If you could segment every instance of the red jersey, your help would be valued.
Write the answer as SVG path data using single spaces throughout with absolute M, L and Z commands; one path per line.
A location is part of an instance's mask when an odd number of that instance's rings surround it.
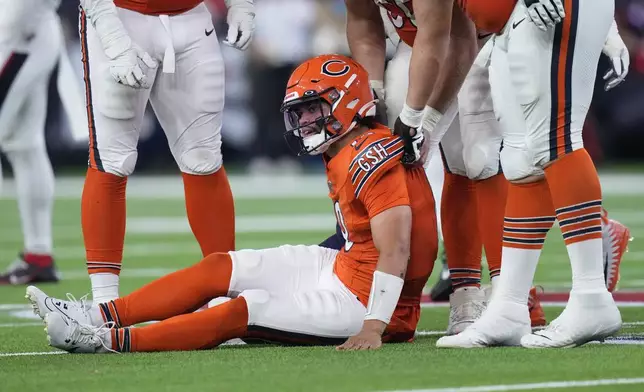
M 437 250 L 436 221 L 433 196 L 422 167 L 405 169 L 400 162 L 404 143 L 383 125 L 364 133 L 347 145 L 335 156 L 326 162 L 326 167 L 330 193 L 337 219 L 345 239 L 345 244 L 336 258 L 334 271 L 347 288 L 354 293 L 365 306 L 368 302 L 371 286 L 379 255 L 372 237 L 370 219 L 389 208 L 405 205 L 412 208 L 412 233 L 411 254 L 400 299 L 387 330 L 391 340 L 408 340 L 412 338 L 420 315 L 420 299 L 423 288 L 432 270 Z
M 458 5 L 474 23 L 477 29 L 484 32 L 495 33 L 501 32 L 508 21 L 518 0 L 457 0 Z M 417 30 L 417 26 L 413 9 L 412 0 L 375 0 L 378 5 L 386 9 L 390 20 L 394 26 L 402 41 L 411 46 L 413 46 Z
M 114 0 L 115 5 L 118 7 L 149 15 L 162 15 L 160 14 L 174 15 L 182 13 L 190 10 L 203 2 L 203 0 Z

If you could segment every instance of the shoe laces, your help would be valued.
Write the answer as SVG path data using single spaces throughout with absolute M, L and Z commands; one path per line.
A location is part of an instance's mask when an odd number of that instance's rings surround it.
M 90 302 L 88 299 L 89 295 L 89 292 L 78 299 L 76 299 L 74 295 L 70 293 L 66 293 L 67 302 L 76 307 L 80 308 L 83 314 L 88 316 L 89 317 L 88 311 L 90 307 L 91 307 Z
M 477 319 L 481 314 L 485 308 L 484 303 L 479 301 L 469 301 L 459 305 L 455 307 L 454 311 L 450 314 L 450 318 L 453 322 L 462 321 L 465 319 L 470 320 Z
M 105 335 L 111 333 L 111 330 L 116 327 L 114 322 L 107 322 L 97 327 L 92 325 L 82 324 L 75 320 L 72 320 L 72 324 L 77 328 L 74 328 L 70 335 L 70 339 L 74 341 L 88 346 L 95 347 L 101 346 L 109 352 L 118 353 L 118 351 L 114 350 L 106 344 L 106 340 Z

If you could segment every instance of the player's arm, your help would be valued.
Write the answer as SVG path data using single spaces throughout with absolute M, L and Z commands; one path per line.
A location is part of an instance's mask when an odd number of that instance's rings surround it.
M 405 142 L 405 151 L 402 158 L 402 163 L 409 164 L 420 162 L 424 141 L 424 133 L 418 131 L 423 123 L 424 117 L 427 116 L 425 108 L 439 79 L 441 73 L 450 65 L 446 63 L 448 57 L 452 20 L 453 0 L 412 0 L 417 31 L 414 42 L 410 63 L 408 88 L 406 101 L 400 114 L 394 125 L 394 133 L 402 137 Z M 433 112 L 429 114 L 437 118 L 440 113 Z
M 390 321 L 399 299 L 404 282 L 405 275 L 410 254 L 410 245 L 412 216 L 411 209 L 408 205 L 400 205 L 387 209 L 370 219 L 370 224 L 374 243 L 379 252 L 379 257 L 371 288 L 367 310 L 362 329 L 358 334 L 348 339 L 345 343 L 338 347 L 339 350 L 353 350 L 376 349 L 381 346 L 381 338 Z
M 373 89 L 382 88 L 382 82 L 384 78 L 384 74 L 386 50 L 386 39 L 384 27 L 378 4 L 377 6 L 373 0 L 345 0 L 347 11 L 347 22 L 346 31 L 348 43 L 353 58 L 367 70 Z
M 454 7 L 452 14 L 452 23 L 450 31 L 450 39 L 447 56 L 445 62 L 446 66 L 442 68 L 427 105 L 425 117 L 425 123 L 428 118 L 430 111 L 434 110 L 442 115 L 448 108 L 457 95 L 477 55 L 478 49 L 476 34 L 476 30 L 473 23 L 463 12 L 460 8 Z M 424 124 L 426 129 L 430 132 L 434 129 L 435 123 L 431 124 Z M 436 119 L 436 123 L 440 120 L 440 117 Z
M 447 0 L 413 0 L 414 15 L 417 27 L 410 64 L 409 77 L 409 86 L 405 105 L 410 109 L 421 113 L 428 101 L 441 72 L 445 66 L 449 48 L 453 1 Z M 418 127 L 420 123 L 407 125 Z
M 370 218 L 370 225 L 372 237 L 379 254 L 377 265 L 373 277 L 367 309 L 362 329 L 357 335 L 350 338 L 338 348 L 342 350 L 371 349 L 379 348 L 381 344 L 381 337 L 390 321 L 400 296 L 410 254 L 412 216 L 409 197 L 407 190 L 405 169 L 399 163 L 403 142 L 399 140 L 394 143 L 387 143 L 386 147 L 379 145 L 372 147 L 372 151 L 367 151 L 364 156 L 374 155 L 381 151 L 382 160 L 364 172 L 355 172 L 351 174 L 357 184 L 356 191 L 357 198 L 362 202 Z
M 400 205 L 386 210 L 375 216 L 370 221 L 370 225 L 374 243 L 379 252 L 379 257 L 371 289 L 367 312 L 365 319 L 365 328 L 373 329 L 381 335 L 389 322 L 398 301 L 403 284 L 408 262 L 410 257 L 410 249 L 412 218 L 411 208 L 407 205 Z

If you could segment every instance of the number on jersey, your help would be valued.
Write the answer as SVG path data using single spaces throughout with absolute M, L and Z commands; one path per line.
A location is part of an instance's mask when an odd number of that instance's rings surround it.
M 347 253 L 352 247 L 354 243 L 349 239 L 349 234 L 340 206 L 340 204 L 337 200 L 334 204 L 334 209 L 337 221 L 340 227 L 345 242 L 344 249 Z

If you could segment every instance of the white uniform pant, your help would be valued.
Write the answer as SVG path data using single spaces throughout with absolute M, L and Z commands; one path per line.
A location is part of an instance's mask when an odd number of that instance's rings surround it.
M 566 16 L 557 26 L 544 32 L 526 19 L 524 6 L 519 2 L 502 34 L 495 37 L 490 61 L 490 77 L 494 105 L 504 133 L 501 159 L 504 173 L 510 181 L 541 173 L 544 165 L 564 155 L 583 147 L 582 130 L 592 97 L 598 62 L 614 13 L 614 0 L 593 2 L 574 0 L 565 0 Z
M 459 93 L 457 101 L 446 112 L 428 141 L 430 145 L 430 162 L 439 158 L 439 149 L 443 159 L 443 165 L 448 172 L 468 177 L 472 179 L 485 179 L 500 173 L 500 163 L 499 152 L 501 147 L 502 131 L 495 117 L 487 68 L 474 65 L 469 72 Z M 409 62 L 412 48 L 400 41 L 395 55 L 388 67 L 385 80 L 386 96 L 389 120 L 393 121 L 401 111 L 407 93 Z M 489 53 L 479 53 L 480 57 L 489 57 Z
M 362 327 L 366 309 L 358 299 L 339 279 L 332 271 L 338 251 L 317 246 L 295 246 L 286 245 L 276 248 L 257 250 L 243 250 L 230 252 L 232 260 L 232 272 L 229 297 L 243 296 L 246 300 L 249 314 L 248 329 L 252 336 L 254 332 L 259 333 L 264 337 L 272 337 L 277 341 L 295 341 L 313 343 L 338 343 L 350 336 L 357 334 Z
M 190 11 L 174 16 L 151 16 L 124 9 L 118 9 L 118 15 L 133 41 L 160 63 L 159 68 L 148 71 L 146 75 L 152 85 L 151 89 L 135 89 L 116 83 L 109 71 L 109 63 L 96 32 L 82 12 L 80 18 L 80 32 L 83 55 L 90 137 L 89 165 L 96 169 L 121 176 L 128 176 L 133 172 L 137 158 L 137 145 L 144 113 L 149 100 L 160 123 L 165 132 L 171 152 L 181 171 L 190 174 L 211 174 L 222 166 L 221 145 L 222 114 L 224 103 L 224 65 L 216 35 L 212 32 L 213 26 L 210 14 L 205 5 L 201 4 Z
M 42 18 L 35 31 L 34 35 L 24 40 L 10 40 L 5 44 L 0 45 L 0 150 L 7 151 L 28 150 L 38 148 L 43 148 L 45 143 L 44 134 L 47 106 L 48 83 L 52 72 L 60 56 L 63 39 L 60 21 L 54 11 L 48 11 Z

